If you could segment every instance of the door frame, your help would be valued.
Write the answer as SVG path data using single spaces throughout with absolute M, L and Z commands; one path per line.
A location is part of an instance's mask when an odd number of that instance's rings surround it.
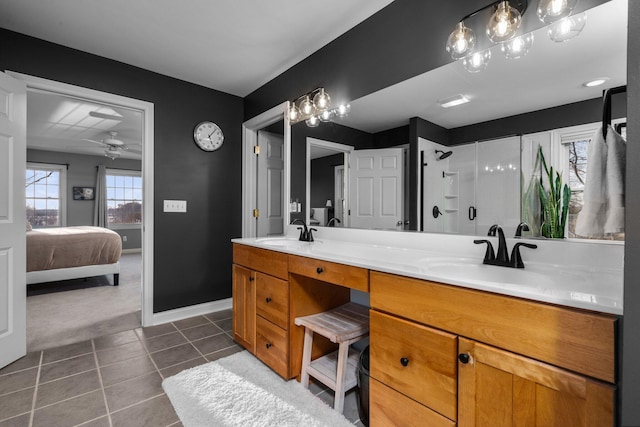
M 149 102 L 83 87 L 68 84 L 20 73 L 7 70 L 7 74 L 26 83 L 27 89 L 43 91 L 120 106 L 141 111 L 143 115 L 142 173 L 143 181 L 143 213 L 142 236 L 142 277 L 141 316 L 142 326 L 149 326 L 154 324 L 153 304 L 153 247 L 154 238 L 153 234 L 154 226 L 154 104 Z
M 253 211 L 256 207 L 257 201 L 257 160 L 253 150 L 258 141 L 258 130 L 284 119 L 284 161 L 283 194 L 283 230 L 286 230 L 289 218 L 290 180 L 291 127 L 287 113 L 289 109 L 289 101 L 286 101 L 246 121 L 242 125 L 242 234 L 242 238 L 256 237 L 257 227 L 256 220 L 253 216 Z

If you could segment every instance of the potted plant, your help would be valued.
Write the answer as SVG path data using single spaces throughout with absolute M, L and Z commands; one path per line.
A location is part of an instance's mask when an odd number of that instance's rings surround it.
M 540 232 L 543 237 L 554 238 L 565 238 L 565 230 L 569 207 L 569 203 L 571 196 L 571 191 L 566 182 L 563 186 L 561 174 L 553 169 L 553 167 L 548 168 L 542 151 L 542 147 L 538 146 L 538 155 L 547 178 L 549 189 L 544 188 L 543 176 L 540 176 L 537 185 L 541 208 L 541 221 Z

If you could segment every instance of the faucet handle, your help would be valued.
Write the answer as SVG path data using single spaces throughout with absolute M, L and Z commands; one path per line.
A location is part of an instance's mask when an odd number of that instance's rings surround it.
M 520 246 L 532 249 L 536 249 L 538 245 L 521 242 L 517 242 L 514 246 L 512 250 L 511 257 L 511 266 L 515 268 L 524 268 L 524 264 L 521 257 L 520 250 Z
M 300 230 L 300 234 L 299 239 L 301 241 L 306 241 L 307 237 L 307 233 L 305 232 L 306 226 L 305 228 L 299 227 L 296 228 L 299 230 Z
M 315 228 L 309 228 L 307 236 L 307 241 L 309 242 L 313 242 L 314 240 L 312 232 L 318 230 Z
M 494 250 L 492 244 L 489 240 L 481 239 L 477 240 L 474 240 L 474 244 L 482 244 L 486 242 L 487 246 L 483 262 L 484 263 L 495 260 L 495 255 Z

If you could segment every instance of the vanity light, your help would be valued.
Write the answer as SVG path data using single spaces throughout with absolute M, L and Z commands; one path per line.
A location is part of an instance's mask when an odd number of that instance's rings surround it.
M 333 114 L 334 114 L 332 110 L 323 110 L 318 116 L 319 120 L 323 122 L 329 122 L 333 116 Z
M 317 127 L 320 123 L 320 121 L 318 117 L 316 116 L 311 116 L 305 120 L 305 124 L 306 123 L 308 127 Z
M 350 110 L 350 104 L 340 104 L 335 110 L 336 115 L 341 118 L 347 116 Z
M 331 104 L 331 100 L 329 94 L 325 92 L 324 88 L 320 88 L 318 93 L 314 96 L 313 100 L 313 104 L 320 110 L 325 110 L 329 108 Z
M 476 41 L 475 33 L 471 29 L 466 27 L 462 21 L 456 25 L 456 27 L 448 38 L 447 42 L 446 49 L 451 55 L 452 59 L 461 59 L 470 53 L 474 48 Z
M 490 49 L 486 49 L 485 51 L 477 52 L 462 59 L 463 65 L 467 71 L 472 72 L 478 72 L 483 70 L 487 68 L 489 61 L 491 57 L 491 53 Z
M 309 96 L 310 95 L 306 95 L 304 99 L 300 104 L 300 105 L 299 109 L 302 114 L 307 116 L 311 115 L 315 112 L 316 108 L 314 104 L 312 102 Z
M 461 94 L 458 94 L 451 97 L 441 100 L 437 102 L 444 108 L 448 108 L 459 105 L 464 104 L 469 102 L 469 99 L 465 97 L 465 96 Z
M 498 5 L 487 26 L 486 33 L 488 37 L 492 42 L 497 43 L 503 42 L 513 37 L 519 28 L 522 20 L 521 13 L 516 9 L 510 6 L 509 1 L 501 1 Z
M 290 103 L 288 114 L 289 121 L 292 125 L 304 120 L 309 127 L 315 127 L 319 125 L 321 121 L 326 122 L 330 121 L 333 117 L 342 117 L 346 116 L 350 108 L 348 104 L 339 105 L 337 108 L 331 109 L 331 96 L 321 87 L 301 96 L 294 101 Z
M 580 34 L 580 33 L 585 27 L 587 18 L 586 13 L 580 13 L 582 14 L 567 17 L 550 25 L 548 30 L 548 34 L 551 40 L 555 42 L 564 42 L 573 38 Z
M 606 77 L 602 77 L 604 78 L 600 78 L 596 79 L 583 83 L 583 86 L 588 87 L 594 87 L 599 86 L 603 84 L 610 79 Z
M 546 24 L 550 24 L 570 15 L 578 0 L 539 0 L 537 11 L 537 15 L 541 21 Z
M 507 59 L 517 59 L 525 56 L 529 51 L 533 43 L 534 39 L 533 33 L 528 33 L 528 34 L 514 38 L 501 44 L 501 50 L 504 55 Z

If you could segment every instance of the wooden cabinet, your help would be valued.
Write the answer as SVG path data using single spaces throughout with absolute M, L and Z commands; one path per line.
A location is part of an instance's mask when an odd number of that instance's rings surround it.
M 232 275 L 233 309 L 233 319 L 232 326 L 234 338 L 237 342 L 249 350 L 250 352 L 255 353 L 255 320 L 256 316 L 255 305 L 255 273 L 248 269 L 238 265 L 233 265 Z

